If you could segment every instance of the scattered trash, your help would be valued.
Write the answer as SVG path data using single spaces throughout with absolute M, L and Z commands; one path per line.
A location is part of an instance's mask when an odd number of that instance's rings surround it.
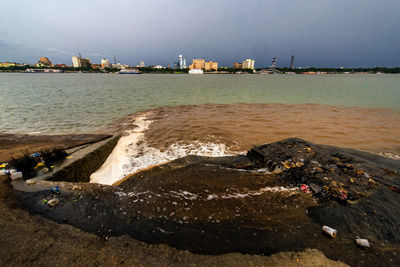
M 55 186 L 50 189 L 53 193 L 59 194 L 60 193 L 59 186 Z
M 34 168 L 36 169 L 37 168 L 45 166 L 44 165 L 44 163 L 42 162 L 41 162 L 37 163 L 37 164 Z
M 46 167 L 42 169 L 43 173 L 44 171 L 45 173 L 49 171 L 50 170 Z
M 5 170 L 5 174 L 8 175 L 10 175 L 18 171 L 14 169 L 8 169 L 10 170 Z
M 312 193 L 310 189 L 309 190 L 309 186 L 303 184 L 303 185 L 300 186 L 300 190 L 301 190 L 305 193 Z
M 42 199 L 42 204 L 46 204 L 48 202 L 47 199 Z
M 364 248 L 370 248 L 370 245 L 368 240 L 366 239 L 360 239 L 358 238 L 355 240 L 357 245 Z
M 374 180 L 370 178 L 368 179 L 368 183 L 375 185 L 376 184 L 375 180 Z
M 70 159 L 74 157 L 72 156 L 67 156 L 66 159 Z
M 10 177 L 12 180 L 21 179 L 23 177 L 22 172 L 15 172 L 11 174 Z
M 40 152 L 36 152 L 30 155 L 35 158 L 40 156 L 42 154 Z
M 8 165 L 8 163 L 1 163 L 0 166 L 0 168 L 6 168 Z
M 337 234 L 337 230 L 327 226 L 323 226 L 322 229 L 323 233 L 324 232 L 333 238 L 336 238 Z
M 48 201 L 47 200 L 47 204 L 51 206 L 52 207 L 57 206 L 55 205 L 59 204 L 59 200 L 57 198 L 53 198 L 55 199 L 52 199 Z
M 5 175 L 6 175 L 6 170 L 2 169 L 1 171 L 0 169 L 0 176 Z
M 32 184 L 36 183 L 36 180 L 34 179 L 28 179 L 30 180 L 26 180 L 26 184 Z

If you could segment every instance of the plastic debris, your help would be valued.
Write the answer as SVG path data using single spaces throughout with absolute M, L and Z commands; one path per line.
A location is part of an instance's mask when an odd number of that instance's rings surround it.
M 15 172 L 11 174 L 10 177 L 12 180 L 21 179 L 23 177 L 22 172 Z
M 46 167 L 41 170 L 44 172 L 48 172 L 50 170 Z
M 0 168 L 6 168 L 8 165 L 8 163 L 2 163 L 1 165 L 0 163 Z
M 59 194 L 60 192 L 59 186 L 55 186 L 50 189 L 53 193 L 55 193 Z
M 40 152 L 36 152 L 30 155 L 35 158 L 40 156 L 42 154 Z
M 66 159 L 70 159 L 74 157 L 71 156 L 67 156 Z
M 357 245 L 364 248 L 370 248 L 370 245 L 368 240 L 366 239 L 360 239 L 358 238 L 355 240 Z
M 305 193 L 311 193 L 311 189 L 310 191 L 309 186 L 303 184 L 303 185 L 300 186 L 300 190 L 301 190 Z
M 322 231 L 326 233 L 328 235 L 333 238 L 336 238 L 337 234 L 337 230 L 332 228 L 328 226 L 323 226 L 322 229 Z
M 47 202 L 48 205 L 52 207 L 57 206 L 55 205 L 59 204 L 59 200 L 57 198 L 53 198 L 55 199 L 52 199 L 48 201 Z
M 42 162 L 38 162 L 40 163 L 36 163 L 38 164 L 34 167 L 37 168 L 45 166 L 44 165 L 44 163 Z

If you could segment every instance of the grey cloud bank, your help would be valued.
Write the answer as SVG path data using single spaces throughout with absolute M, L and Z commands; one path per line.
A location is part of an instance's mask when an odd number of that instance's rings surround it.
M 398 26 L 400 22 L 400 1 L 394 0 L 375 1 L 371 0 L 335 1 L 315 0 L 257 1 L 224 1 L 179 1 L 90 1 L 47 1 L 43 0 L 33 1 L 20 0 L 0 2 L 0 8 L 3 12 L 3 21 L 0 27 L 0 61 L 35 62 L 41 56 L 47 56 L 57 63 L 71 63 L 71 55 L 80 53 L 98 63 L 103 56 L 111 58 L 114 53 L 122 63 L 137 65 L 142 58 L 147 64 L 168 64 L 182 54 L 190 61 L 195 57 L 219 61 L 221 65 L 231 66 L 233 61 L 254 58 L 258 67 L 270 66 L 272 57 L 278 57 L 278 66 L 288 66 L 292 54 L 296 55 L 296 66 L 337 66 L 356 67 L 383 66 L 400 66 L 400 31 Z

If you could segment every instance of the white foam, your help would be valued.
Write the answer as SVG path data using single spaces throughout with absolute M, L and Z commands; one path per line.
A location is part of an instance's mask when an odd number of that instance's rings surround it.
M 175 159 L 189 155 L 193 155 L 217 157 L 233 155 L 223 143 L 218 144 L 209 142 L 205 143 L 197 141 L 187 144 L 180 142 L 175 143 L 171 145 L 163 151 L 153 147 L 149 147 L 145 139 L 145 133 L 152 121 L 146 119 L 151 114 L 145 114 L 135 119 L 134 124 L 139 127 L 132 130 L 128 130 L 123 137 L 121 137 L 118 143 L 103 165 L 94 173 L 90 177 L 90 182 L 110 185 L 122 179 L 127 175 L 134 173 L 152 166 L 162 164 Z

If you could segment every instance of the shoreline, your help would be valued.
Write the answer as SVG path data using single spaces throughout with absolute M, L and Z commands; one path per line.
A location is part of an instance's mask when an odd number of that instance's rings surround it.
M 27 264 L 56 266 L 68 264 L 97 265 L 114 265 L 118 264 L 135 265 L 174 265 L 185 266 L 193 264 L 201 266 L 241 266 L 249 264 L 257 266 L 273 265 L 320 266 L 347 266 L 340 262 L 330 260 L 320 251 L 315 249 L 296 252 L 281 252 L 270 255 L 272 256 L 245 255 L 238 253 L 233 253 L 217 255 L 205 255 L 193 254 L 185 250 L 178 250 L 167 245 L 147 244 L 126 235 L 115 237 L 111 236 L 107 238 L 83 231 L 64 222 L 56 222 L 21 208 L 21 204 L 5 177 L 0 176 L 0 209 L 2 215 L 0 219 L 0 231 L 2 238 L 0 245 L 0 261 L 3 266 Z M 81 136 L 83 139 L 66 142 L 65 138 L 47 140 L 46 147 L 50 146 L 66 148 L 74 144 L 88 141 L 88 136 Z M 23 145 L 38 147 L 43 144 L 40 139 L 24 140 Z M 75 186 L 90 186 L 90 184 L 79 183 Z
M 177 250 L 165 245 L 148 245 L 140 242 L 135 246 L 134 251 L 143 251 L 143 246 L 147 248 L 151 247 L 152 251 L 165 250 L 178 254 L 183 253 L 182 259 L 187 263 L 202 263 L 197 259 L 201 258 L 209 260 L 209 262 L 220 262 L 221 257 L 225 259 L 242 258 L 252 262 L 261 257 L 262 262 L 268 262 L 268 259 L 276 257 L 287 257 L 280 254 L 274 254 L 280 251 L 279 247 L 282 246 L 283 250 L 288 250 L 303 251 L 308 247 L 314 247 L 318 244 L 316 248 L 322 249 L 325 254 L 336 260 L 343 260 L 349 264 L 353 265 L 357 262 L 362 265 L 372 265 L 383 260 L 389 265 L 396 257 L 390 253 L 400 249 L 387 242 L 383 248 L 376 241 L 372 241 L 374 245 L 372 251 L 364 251 L 357 248 L 351 241 L 351 235 L 345 234 L 346 230 L 343 226 L 335 226 L 340 232 L 340 238 L 332 241 L 320 234 L 319 223 L 315 224 L 318 220 L 320 211 L 310 206 L 316 206 L 309 201 L 309 195 L 296 191 L 294 197 L 289 198 L 289 202 L 285 201 L 283 202 L 292 212 L 282 210 L 281 193 L 275 193 L 266 188 L 261 191 L 256 190 L 261 186 L 276 186 L 274 181 L 275 177 L 270 174 L 238 172 L 231 168 L 225 169 L 217 166 L 244 166 L 243 163 L 236 165 L 235 161 L 243 162 L 244 156 L 235 157 L 215 158 L 187 157 L 135 174 L 129 179 L 121 182 L 120 186 L 107 186 L 84 183 L 48 182 L 39 183 L 38 186 L 42 186 L 44 190 L 36 192 L 22 194 L 14 191 L 10 187 L 8 196 L 4 198 L 8 204 L 14 205 L 14 212 L 23 212 L 28 211 L 42 221 L 46 221 L 46 225 L 52 225 L 58 229 L 64 224 L 70 224 L 76 226 L 69 229 L 75 229 L 80 228 L 84 230 L 81 235 L 80 230 L 78 236 L 89 235 L 87 232 L 93 232 L 98 237 L 93 237 L 106 243 L 113 242 L 111 249 L 116 249 L 120 245 L 118 240 L 132 240 L 127 243 L 137 242 L 134 238 L 123 236 L 131 232 L 123 229 L 129 229 L 129 225 L 135 229 L 132 233 L 139 232 L 134 234 L 139 240 L 148 241 L 151 243 L 165 243 L 174 244 L 174 237 L 169 241 L 168 236 L 161 237 L 166 234 L 162 231 L 177 231 L 178 236 L 184 236 L 188 235 L 189 247 L 181 243 L 181 245 L 173 245 L 184 250 Z M 220 216 L 232 216 L 228 214 L 224 215 L 219 215 L 216 217 L 209 212 L 219 214 L 217 209 L 222 208 L 221 213 L 228 200 L 222 200 L 227 196 L 231 195 L 232 201 L 237 201 L 235 195 L 249 199 L 247 201 L 236 203 L 244 209 L 239 218 L 251 218 L 251 216 L 257 216 L 259 223 L 263 221 L 260 216 L 273 216 L 275 208 L 279 212 L 277 218 L 273 217 L 272 222 L 276 221 L 280 221 L 279 225 L 271 224 L 267 220 L 263 222 L 265 229 L 258 229 L 262 224 L 255 223 L 248 220 L 244 223 L 240 221 L 223 224 L 215 229 L 223 229 L 233 227 L 233 229 L 244 227 L 245 232 L 236 236 L 252 240 L 252 246 L 263 244 L 263 236 L 268 236 L 270 240 L 276 240 L 270 244 L 276 249 L 267 250 L 248 247 L 242 242 L 233 242 L 228 244 L 235 245 L 243 243 L 243 248 L 239 251 L 254 254 L 272 254 L 272 256 L 248 256 L 241 254 L 223 254 L 232 251 L 232 248 L 227 247 L 228 250 L 224 250 L 224 245 L 220 244 L 226 239 L 234 239 L 236 235 L 223 237 L 225 231 L 221 232 L 213 230 L 219 224 L 227 220 Z M 195 255 L 184 251 L 187 249 L 203 254 L 216 254 L 211 251 L 204 251 L 190 248 L 191 244 L 195 245 L 197 243 L 202 246 L 197 234 L 189 238 L 191 231 L 201 228 L 207 229 L 206 240 L 214 237 L 218 238 L 212 242 L 215 246 L 208 245 L 209 249 L 219 248 L 218 256 Z M 61 202 L 58 206 L 49 209 L 41 203 L 42 199 L 51 197 L 51 193 L 45 189 L 50 185 L 60 185 L 61 195 L 57 196 Z M 158 192 L 158 187 L 175 193 L 170 196 L 176 199 L 177 206 L 172 205 L 166 211 L 155 209 L 159 205 L 170 205 L 174 201 L 161 198 L 159 204 L 152 202 L 157 200 L 157 194 L 163 195 L 162 191 Z M 218 185 L 215 180 L 220 172 L 225 173 L 223 176 L 235 179 L 227 184 L 238 186 L 235 191 L 226 193 L 224 185 Z M 219 204 L 211 204 L 194 209 L 197 213 L 191 213 L 185 209 L 184 201 L 202 204 L 205 198 L 209 201 L 224 201 Z M 363 157 L 367 156 L 366 160 L 372 160 L 371 163 L 379 159 L 381 163 L 373 163 L 376 164 L 382 164 L 392 162 L 393 166 L 400 165 L 397 161 L 393 162 L 389 160 L 363 152 L 350 152 Z M 247 213 L 254 209 L 253 205 L 259 205 L 258 202 L 268 203 L 268 197 L 272 197 L 274 206 L 268 205 L 261 209 L 267 208 L 262 212 L 257 212 L 256 215 L 246 215 L 246 206 L 250 205 Z M 130 199 L 135 200 L 135 194 L 131 195 L 133 189 L 137 192 L 152 192 L 153 198 L 149 198 L 143 195 L 145 202 L 140 202 L 130 207 Z M 156 214 L 164 216 L 164 213 L 170 214 L 171 210 L 178 214 L 172 216 L 177 216 L 176 220 L 158 221 L 150 218 Z M 204 196 L 195 190 L 204 189 L 204 185 L 196 185 L 196 183 L 202 183 L 202 179 L 195 178 L 199 175 L 204 178 L 207 177 L 208 181 L 204 181 L 207 186 L 217 191 L 211 191 Z M 241 177 L 247 179 L 246 177 L 257 177 L 257 184 L 252 185 L 247 182 L 240 182 Z M 344 251 L 354 250 L 352 257 L 344 256 L 337 256 Z M 348 153 L 346 149 L 334 148 L 334 153 Z M 161 232 L 151 233 L 152 227 L 161 227 Z M 317 150 L 326 146 L 319 145 L 317 146 L 311 145 L 311 150 Z M 122 226 L 129 217 L 136 218 L 125 226 Z M 31 238 L 35 238 L 36 233 L 24 233 Z M 199 216 L 199 224 L 192 221 L 195 216 Z M 279 162 L 279 154 L 270 156 Z M 245 194 L 239 190 L 243 186 L 248 190 Z M 43 215 L 57 222 L 55 223 L 42 218 Z M 329 225 L 334 226 L 335 218 L 330 218 L 331 221 Z M 314 250 L 311 253 L 312 256 L 317 256 L 319 252 Z M 301 210 L 308 206 L 308 217 L 305 212 Z M 29 255 L 19 255 L 18 259 L 29 257 Z M 375 180 L 378 174 L 373 174 L 372 170 L 367 171 L 374 176 Z M 181 179 L 179 184 L 170 179 Z M 377 209 L 377 213 L 384 212 L 387 207 L 381 211 Z M 292 263 L 296 259 L 291 258 L 288 263 Z M 288 236 L 288 239 L 282 238 L 282 234 Z M 98 212 L 97 209 L 104 210 L 105 213 Z M 180 230 L 174 230 L 175 226 L 179 226 Z M 76 203 L 80 208 L 72 207 Z M 99 207 L 94 210 L 88 207 Z M 298 237 L 290 237 L 293 233 Z M 130 215 L 124 215 L 128 210 Z M 212 221 L 207 217 L 213 216 Z M 250 235 L 247 237 L 243 236 L 246 233 Z M 371 164 L 368 164 L 369 168 L 373 168 Z M 221 186 L 222 192 L 217 190 Z M 142 236 L 141 231 L 147 233 Z M 42 255 L 39 259 L 46 259 Z M 109 262 L 105 258 L 102 262 Z M 336 222 L 342 225 L 343 221 Z M 361 259 L 357 252 L 362 254 Z M 4 218 L 8 218 L 7 212 Z M 297 240 L 303 240 L 297 244 Z M 8 247 L 5 251 L 11 251 Z M 349 208 L 343 207 L 344 211 Z M 291 222 L 294 218 L 296 223 Z M 188 219 L 190 223 L 184 222 Z M 270 231 L 274 229 L 279 232 Z M 258 241 L 254 242 L 256 236 Z M 143 212 L 138 213 L 138 209 Z M 135 228 L 137 224 L 140 228 Z M 291 246 L 289 242 L 294 242 Z M 279 141 L 276 145 L 280 146 Z M 341 156 L 338 158 L 346 159 Z M 131 187 L 132 183 L 135 187 Z M 76 198 L 78 202 L 74 202 Z M 338 208 L 342 208 L 339 204 Z M 310 218 L 314 218 L 310 222 Z M 14 222 L 18 225 L 19 222 Z M 182 220 L 183 224 L 179 221 Z M 240 232 L 240 230 L 234 230 Z

